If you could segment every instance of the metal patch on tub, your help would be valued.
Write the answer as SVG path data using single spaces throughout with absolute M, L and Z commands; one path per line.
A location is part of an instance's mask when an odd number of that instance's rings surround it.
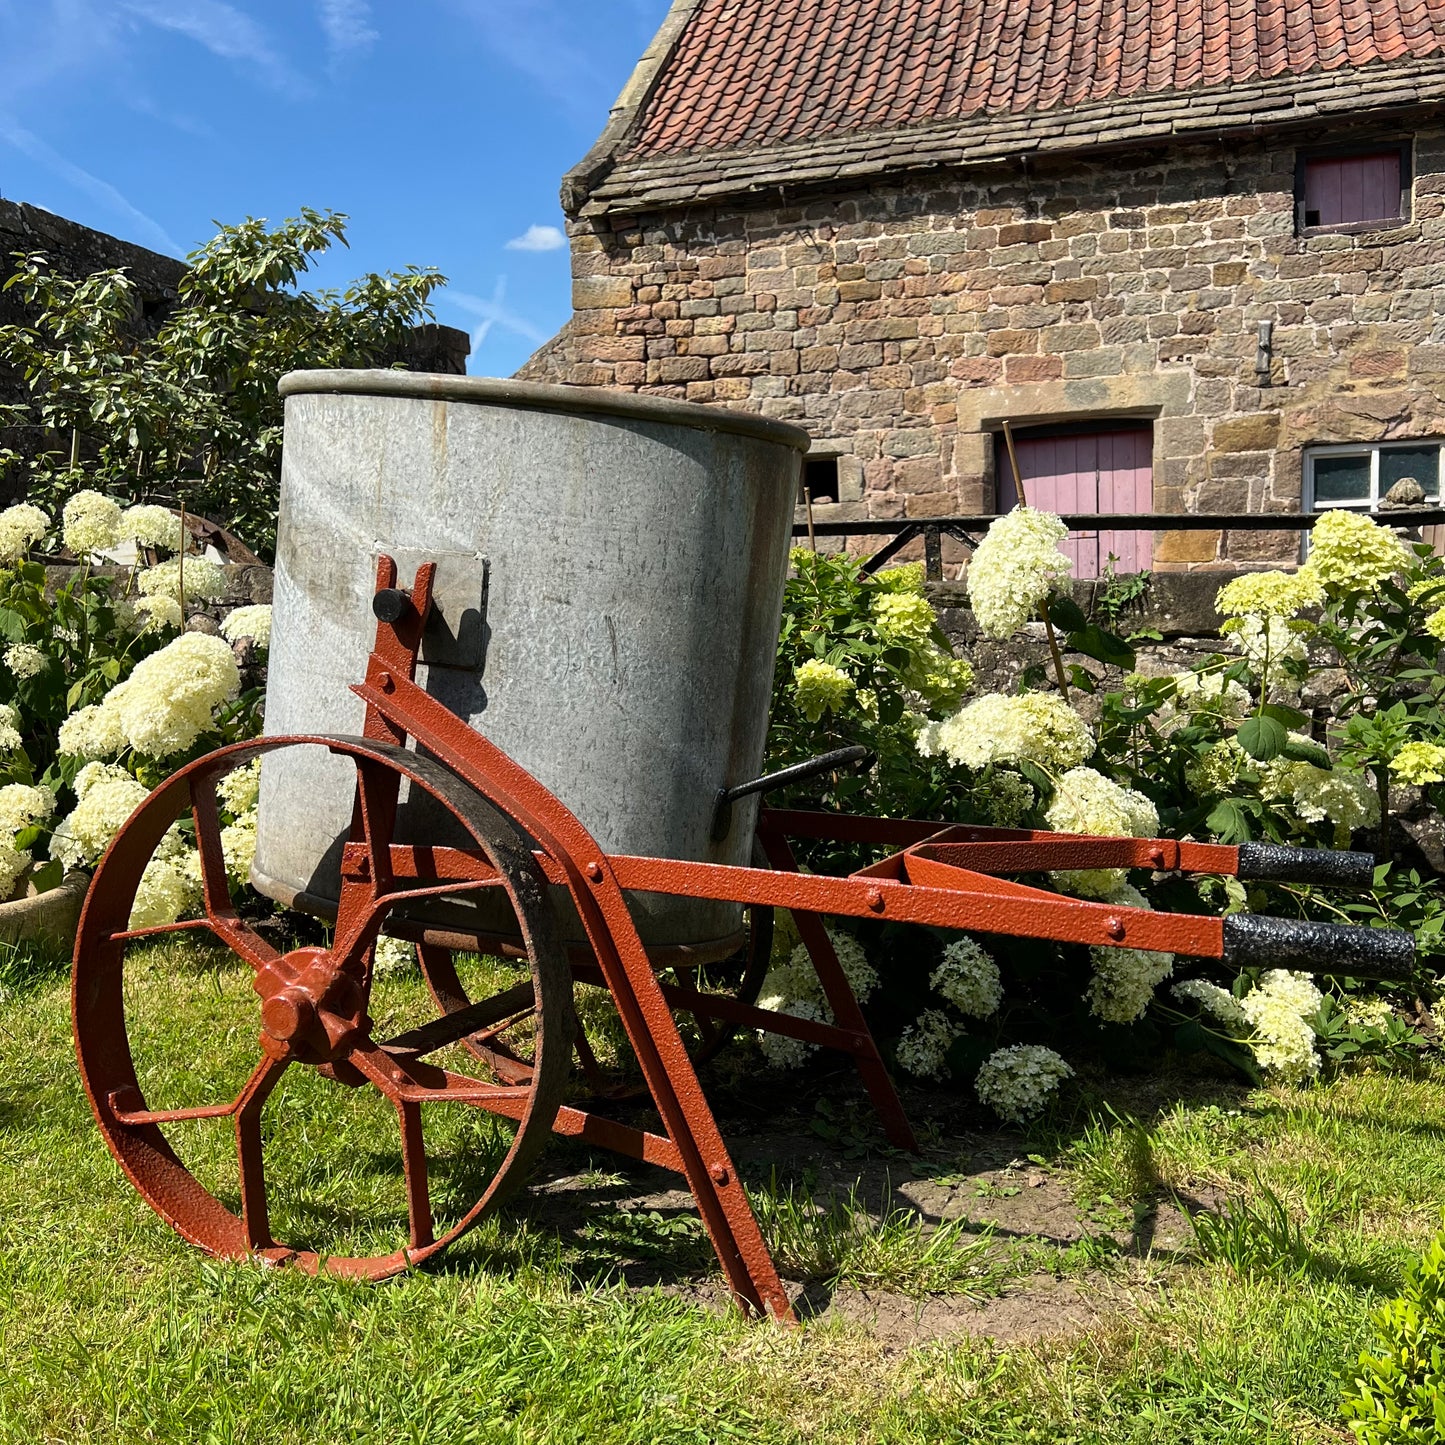
M 377 551 L 393 556 L 398 566 L 398 586 L 409 587 L 418 567 L 426 561 L 436 562 L 432 607 L 419 652 L 419 661 L 430 666 L 462 669 L 479 675 L 484 668 L 489 635 L 487 615 L 490 569 L 489 560 L 474 553 L 402 548 L 378 544 Z

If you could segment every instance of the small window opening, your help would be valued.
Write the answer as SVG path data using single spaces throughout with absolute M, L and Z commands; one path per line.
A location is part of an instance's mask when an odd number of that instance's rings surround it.
M 1307 229 L 1395 224 L 1404 218 L 1404 191 L 1408 181 L 1404 147 L 1397 145 L 1356 152 L 1301 156 L 1299 176 L 1299 212 L 1302 228 Z
M 806 458 L 803 469 L 802 484 L 813 503 L 836 503 L 839 499 L 838 457 Z

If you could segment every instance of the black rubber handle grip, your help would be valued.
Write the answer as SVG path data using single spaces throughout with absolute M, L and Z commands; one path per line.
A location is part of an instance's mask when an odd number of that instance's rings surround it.
M 402 589 L 386 588 L 374 592 L 372 600 L 372 609 L 375 617 L 386 623 L 394 623 L 400 620 L 411 606 L 410 593 Z
M 1369 853 L 1316 849 L 1301 849 L 1267 843 L 1250 842 L 1239 845 L 1237 877 L 1248 879 L 1368 888 L 1374 883 L 1375 858 Z
M 1223 919 L 1224 961 L 1238 968 L 1254 967 L 1299 969 L 1319 975 L 1405 982 L 1414 976 L 1416 954 L 1414 935 L 1402 930 L 1293 920 L 1239 913 Z

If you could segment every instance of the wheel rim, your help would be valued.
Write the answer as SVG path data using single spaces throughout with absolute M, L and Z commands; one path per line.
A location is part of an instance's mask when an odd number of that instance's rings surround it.
M 380 1279 L 431 1257 L 471 1227 L 518 1185 L 548 1137 L 565 1089 L 573 1037 L 570 976 L 541 874 L 529 844 L 505 818 L 439 764 L 391 745 L 350 738 L 262 739 L 223 750 L 183 769 L 154 792 L 117 835 L 94 877 L 77 939 L 73 988 L 75 1035 L 82 1076 L 104 1138 L 139 1193 L 182 1235 L 216 1256 L 256 1255 L 305 1268 Z M 280 953 L 232 907 L 215 785 L 231 770 L 281 746 L 324 746 L 356 764 L 359 806 L 331 944 Z M 375 942 L 418 897 L 457 894 L 499 888 L 512 906 L 527 955 L 506 987 L 472 1006 L 466 1018 L 436 1012 L 419 984 L 387 986 L 373 967 Z M 470 881 L 390 878 L 392 826 L 401 785 L 430 794 L 462 824 L 486 866 Z M 212 1046 L 198 1033 L 190 1059 L 156 1061 L 158 1048 L 177 1045 L 171 994 L 190 986 L 177 967 L 155 980 L 155 963 L 175 933 L 210 935 L 240 964 L 216 969 L 217 1000 L 205 1022 L 222 1029 L 225 1043 Z M 131 909 L 147 862 L 183 815 L 194 825 L 203 882 L 197 916 L 170 925 L 130 930 Z M 469 1042 L 504 1049 L 525 1066 L 505 1076 L 455 1068 L 464 1028 Z M 360 1220 L 374 1177 L 406 1242 L 382 1249 L 373 1222 Z M 345 1153 L 336 1169 L 323 1158 L 326 1144 L 348 1151 L 371 1148 L 369 1173 Z M 304 1115 L 307 1104 L 345 1121 L 330 1132 Z M 247 1020 L 261 1029 L 246 1069 L 241 1047 Z M 340 1201 L 336 1189 L 353 1178 L 360 1203 Z M 227 1127 L 234 1137 L 227 1149 L 201 1135 Z M 238 1082 L 220 1097 L 206 1097 L 224 1077 Z M 228 1149 L 235 1177 L 225 1178 Z

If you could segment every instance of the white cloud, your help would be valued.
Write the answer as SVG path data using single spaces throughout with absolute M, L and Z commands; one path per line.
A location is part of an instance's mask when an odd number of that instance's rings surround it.
M 130 14 L 159 28 L 169 30 L 191 39 L 222 59 L 244 63 L 257 69 L 265 81 L 276 89 L 297 94 L 306 93 L 310 88 L 273 46 L 265 31 L 250 17 L 222 0 L 124 0 L 124 7 Z
M 511 311 L 505 305 L 507 277 L 501 274 L 497 281 L 491 299 L 482 298 L 448 287 L 439 299 L 452 303 L 482 320 L 471 332 L 473 351 L 479 351 L 493 327 L 498 325 L 535 345 L 540 345 L 549 339 L 548 335 L 533 323 Z
M 554 226 L 531 224 L 525 233 L 508 241 L 505 249 L 532 252 L 546 252 L 561 249 L 566 246 L 566 238 L 562 230 Z
M 317 15 L 327 41 L 329 61 L 333 70 L 350 58 L 365 52 L 380 38 L 379 33 L 371 24 L 372 15 L 368 0 L 317 0 Z
M 139 242 L 179 258 L 185 253 L 160 224 L 136 207 L 114 186 L 71 162 L 56 152 L 37 136 L 6 116 L 0 115 L 0 138 L 54 174 L 90 196 L 113 212 L 128 219 L 134 228 L 134 238 Z

